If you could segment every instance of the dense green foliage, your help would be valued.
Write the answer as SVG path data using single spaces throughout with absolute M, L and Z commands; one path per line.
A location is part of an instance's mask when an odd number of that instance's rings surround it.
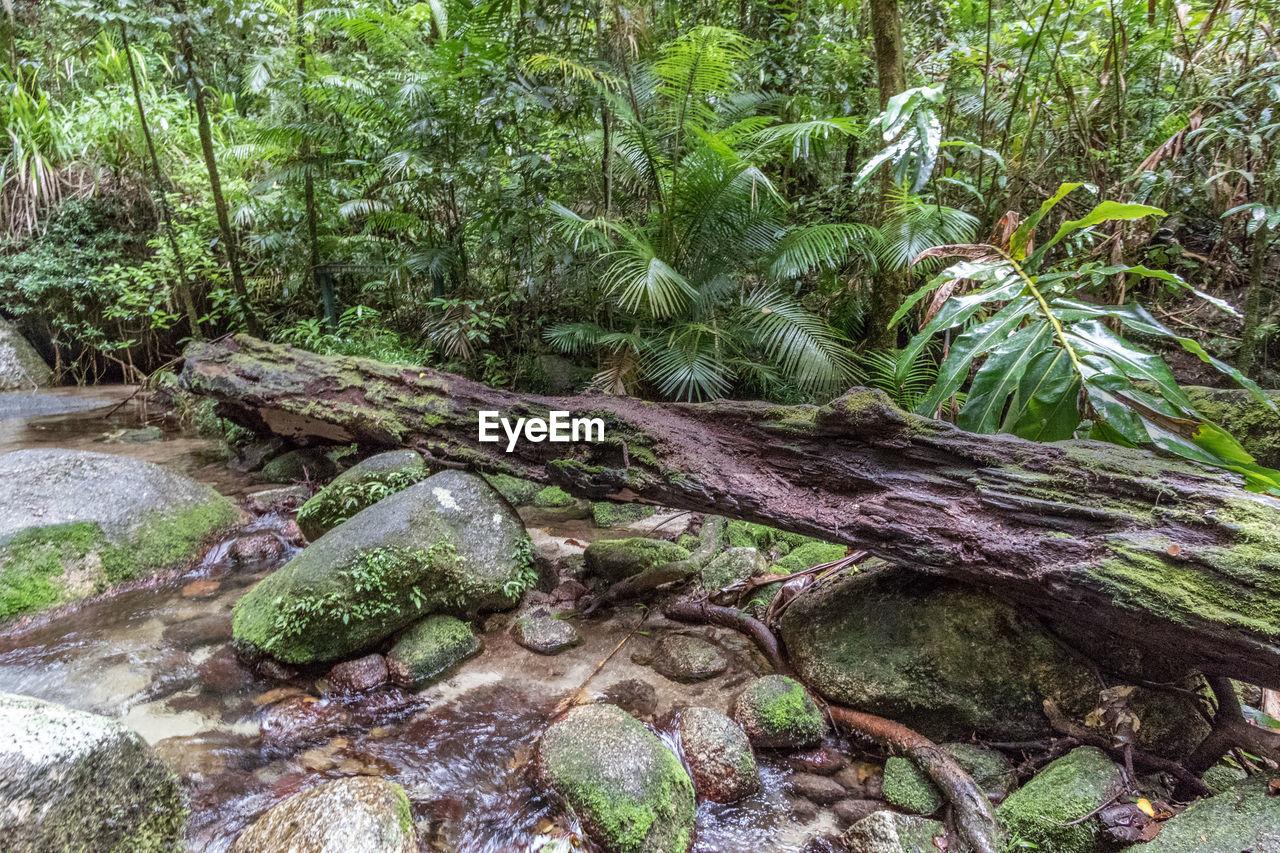
M 787 401 L 823 399 L 859 381 L 885 388 L 904 406 L 957 419 L 969 429 L 1008 430 L 1042 440 L 1087 433 L 1249 468 L 1235 448 L 1158 435 L 1137 405 L 1213 433 L 1177 387 L 1215 359 L 1267 381 L 1280 325 L 1271 295 L 1280 222 L 1278 17 L 1274 0 L 993 4 L 959 0 L 901 1 L 904 81 L 881 93 L 873 6 L 849 0 L 766 3 L 515 4 L 502 0 L 231 2 L 15 2 L 6 26 L 0 109 L 9 132 L 0 145 L 0 306 L 76 381 L 138 376 L 176 356 L 184 339 L 249 328 L 306 348 L 439 366 L 517 390 L 573 390 L 589 374 L 601 389 L 669 399 L 758 396 Z M 997 319 L 1031 365 L 991 388 L 1016 345 L 970 346 Z M 969 246 L 967 266 L 943 268 L 948 243 Z M 1233 306 L 1239 317 L 1201 304 L 1186 284 Z M 904 307 L 886 332 L 898 295 L 931 284 Z M 1039 210 L 1061 183 L 1081 186 Z M 1006 268 L 1026 258 L 1028 279 Z

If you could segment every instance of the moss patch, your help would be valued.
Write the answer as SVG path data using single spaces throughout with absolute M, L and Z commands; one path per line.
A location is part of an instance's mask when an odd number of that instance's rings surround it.
M 557 486 L 549 486 L 540 490 L 533 498 L 533 505 L 545 508 L 556 508 L 572 506 L 575 502 L 574 498 L 561 488 Z
M 531 505 L 535 497 L 542 489 L 540 484 L 508 475 L 497 473 L 482 475 L 508 502 L 515 506 Z
M 1096 816 L 1080 821 L 1112 794 L 1119 779 L 1119 768 L 1101 751 L 1092 747 L 1080 747 L 1051 763 L 1026 785 L 1008 798 L 996 812 L 1013 843 L 1026 842 L 1038 849 L 1060 853 L 1093 853 L 1104 849 L 1105 843 Z
M 603 540 L 590 544 L 583 555 L 588 573 L 602 578 L 611 583 L 617 582 L 662 564 L 688 559 L 691 552 L 671 542 L 640 537 L 621 540 Z
M 656 511 L 653 506 L 633 503 L 621 504 L 606 502 L 594 502 L 592 506 L 592 517 L 596 527 L 609 528 L 635 522 L 652 516 Z
M 445 615 L 428 616 L 404 632 L 386 656 L 392 679 L 399 685 L 416 689 L 437 681 L 461 663 L 481 650 L 481 643 L 468 625 L 457 618 Z
M 756 679 L 740 695 L 735 706 L 735 718 L 755 745 L 765 747 L 803 747 L 819 742 L 826 730 L 825 719 L 812 698 L 800 683 L 788 677 L 775 675 Z

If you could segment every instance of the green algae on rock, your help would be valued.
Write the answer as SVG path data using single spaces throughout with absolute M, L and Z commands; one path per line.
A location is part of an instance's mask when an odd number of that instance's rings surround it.
M 641 537 L 635 537 L 630 539 L 597 541 L 588 546 L 584 554 L 585 564 L 588 575 L 599 577 L 610 583 L 615 583 L 660 565 L 690 558 L 690 551 L 668 541 Z
M 1042 708 L 1043 698 L 1054 698 L 1067 713 L 1083 715 L 1094 706 L 1098 689 L 1087 667 L 1067 655 L 1050 637 L 1006 603 L 973 589 L 885 568 L 851 575 L 799 598 L 788 607 L 782 619 L 782 637 L 799 676 L 821 694 L 835 702 L 902 722 L 935 740 L 979 734 L 998 737 L 1034 737 L 1049 732 Z
M 1240 850 L 1255 853 L 1277 853 L 1280 849 L 1280 798 L 1271 795 L 1268 790 L 1271 774 L 1262 774 L 1239 782 L 1211 797 L 1196 802 L 1166 822 L 1155 840 L 1135 848 L 1145 853 L 1235 853 Z
M 337 466 L 323 448 L 302 448 L 289 451 L 268 461 L 261 469 L 261 476 L 265 481 L 275 483 L 291 483 L 304 480 L 321 481 L 327 480 L 337 472 Z
M 786 676 L 772 675 L 756 679 L 745 688 L 735 703 L 734 718 L 742 727 L 753 745 L 769 748 L 800 748 L 814 745 L 821 740 L 826 730 L 826 721 L 813 699 L 800 683 Z
M 532 553 L 525 530 L 506 502 L 481 477 L 458 471 L 444 471 L 381 500 L 323 536 L 241 598 L 234 609 L 233 630 L 236 643 L 244 650 L 267 654 L 289 663 L 323 662 L 349 657 L 432 613 L 444 612 L 465 615 L 514 607 L 522 592 Z
M 651 517 L 656 512 L 656 508 L 651 505 L 635 503 L 615 503 L 604 501 L 593 503 L 591 507 L 593 521 L 596 526 L 602 528 L 610 528 L 625 525 Z
M 942 847 L 935 843 L 935 838 L 945 838 L 945 829 L 942 823 L 920 817 L 897 814 L 886 810 L 875 812 L 860 820 L 847 830 L 841 839 L 847 849 L 859 853 L 935 853 Z
M 533 505 L 542 508 L 559 508 L 573 506 L 577 500 L 558 486 L 548 486 L 537 492 L 533 499 Z
M 111 585 L 193 561 L 211 538 L 235 525 L 242 515 L 234 503 L 211 488 L 151 463 L 112 454 L 64 450 L 22 450 L 0 456 L 0 479 L 8 490 L 0 512 L 0 619 L 38 610 L 100 591 Z
M 639 721 L 614 705 L 587 705 L 574 708 L 562 720 L 549 727 L 538 742 L 536 768 L 543 783 L 559 794 L 578 817 L 592 840 L 608 853 L 686 853 L 691 846 L 696 818 L 696 801 L 692 782 L 677 757 Z
M 1013 793 L 997 810 L 997 817 L 1013 843 L 1026 842 L 1036 849 L 1060 853 L 1098 853 L 1107 848 L 1097 817 L 1090 815 L 1116 792 L 1120 779 L 1120 768 L 1102 752 L 1094 747 L 1079 747 L 1048 765 L 1023 787 Z
M 270 809 L 241 834 L 231 848 L 231 853 L 415 853 L 418 848 L 410 804 L 405 791 L 400 784 L 367 775 L 328 781 L 293 796 Z
M 925 773 L 912 761 L 904 757 L 892 756 L 885 763 L 883 782 L 883 795 L 889 803 L 907 812 L 922 815 L 932 815 L 946 803 L 943 796 Z M 1017 776 L 1007 759 L 998 752 L 967 743 L 950 743 L 942 745 L 943 750 L 964 770 L 969 774 L 977 786 L 992 801 L 998 803 L 1007 798 L 1017 784 Z
M 178 779 L 139 736 L 118 721 L 25 696 L 0 693 L 0 730 L 6 734 L 0 747 L 0 847 L 12 853 L 44 853 L 48 851 L 116 851 L 132 853 L 181 853 L 185 848 L 186 805 Z
M 406 630 L 387 654 L 387 665 L 391 680 L 400 686 L 417 689 L 433 683 L 449 673 L 462 662 L 481 651 L 482 643 L 467 624 L 454 617 L 446 615 L 434 615 L 427 617 Z
M 314 540 L 374 503 L 427 477 L 430 472 L 420 454 L 412 450 L 396 450 L 370 456 L 337 476 L 334 480 L 306 501 L 297 514 L 296 521 L 308 540 Z
M 763 575 L 768 569 L 768 562 L 756 547 L 739 547 L 735 546 L 728 548 L 715 556 L 701 571 L 701 582 L 704 589 L 711 590 L 721 589 L 736 581 L 745 580 L 758 575 Z

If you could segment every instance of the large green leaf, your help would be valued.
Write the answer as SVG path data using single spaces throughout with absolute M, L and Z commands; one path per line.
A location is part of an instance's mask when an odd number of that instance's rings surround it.
M 938 377 L 933 387 L 914 409 L 919 414 L 932 416 L 939 406 L 956 392 L 968 376 L 970 367 L 974 359 L 1006 339 L 1037 306 L 1034 300 L 1029 297 L 1017 297 L 987 321 L 977 325 L 960 335 L 953 343 L 948 354 L 939 369 Z M 904 357 L 914 357 L 908 351 L 904 350 Z M 913 344 L 922 337 L 918 335 Z
M 1107 359 L 1119 372 L 1132 381 L 1144 381 L 1153 383 L 1164 398 L 1185 410 L 1193 410 L 1194 406 L 1179 385 L 1168 366 L 1160 357 L 1139 348 L 1115 334 L 1098 320 L 1088 320 L 1074 324 L 1066 329 L 1065 337 L 1070 345 L 1079 353 L 1091 353 Z
M 975 376 L 957 422 L 961 428 L 971 432 L 989 433 L 998 432 L 1009 396 L 1018 389 L 1031 362 L 1051 345 L 1054 335 L 1053 326 L 1042 320 L 1018 331 L 1002 344 L 991 350 L 986 360 Z
M 1017 260 L 1023 260 L 1026 256 L 1026 246 L 1032 231 L 1049 211 L 1059 203 L 1066 196 L 1082 185 L 1081 183 L 1062 183 L 1053 196 L 1043 202 L 1040 208 L 1025 221 L 1014 233 L 1010 239 L 1010 255 Z
M 960 263 L 947 270 L 955 276 L 988 282 L 988 286 L 963 295 L 948 299 L 931 321 L 915 335 L 904 349 L 912 357 L 919 353 L 930 338 L 941 332 L 966 322 L 986 306 L 1006 302 L 1019 295 L 1024 288 L 1024 282 L 1002 261 L 994 262 Z
M 1066 351 L 1055 345 L 1037 355 L 1025 372 L 1017 393 L 1018 408 L 1011 410 L 1008 420 L 1010 431 L 1021 437 L 1036 441 L 1056 441 L 1072 438 L 1080 422 L 1078 400 L 1080 381 Z
M 1033 256 L 1036 260 L 1042 259 L 1047 250 L 1075 231 L 1094 226 L 1104 222 L 1117 220 L 1126 221 L 1139 219 L 1149 216 L 1164 216 L 1165 212 L 1161 209 L 1146 205 L 1108 201 L 1103 201 L 1082 218 L 1065 222 L 1060 226 L 1054 237 L 1040 247 Z
M 1071 323 L 1088 318 L 1116 318 L 1129 328 L 1141 333 L 1176 341 L 1186 351 L 1196 356 L 1236 382 L 1257 400 L 1276 413 L 1277 407 L 1270 397 L 1264 393 L 1260 386 L 1232 366 L 1210 355 L 1200 343 L 1191 338 L 1178 335 L 1157 320 L 1142 306 L 1135 304 L 1120 306 L 1097 305 L 1066 299 L 1056 299 L 1050 306 L 1062 322 Z

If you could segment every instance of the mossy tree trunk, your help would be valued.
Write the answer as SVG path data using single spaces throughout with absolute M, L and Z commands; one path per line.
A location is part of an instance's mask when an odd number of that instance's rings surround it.
M 1117 638 L 1187 670 L 1200 669 L 1280 688 L 1280 500 L 1245 492 L 1234 475 L 1132 449 L 1092 442 L 1038 444 L 1009 436 L 978 435 L 897 409 L 879 392 L 855 388 L 823 407 L 728 401 L 700 404 L 660 404 L 596 394 L 557 398 L 512 393 L 432 370 L 314 354 L 242 336 L 190 346 L 183 377 L 193 391 L 217 400 L 222 414 L 249 427 L 307 441 L 357 442 L 369 448 L 412 447 L 445 465 L 511 474 L 557 485 L 580 497 L 645 502 L 744 519 L 861 548 L 901 565 L 989 588 L 1055 623 L 1064 634 L 1093 642 Z M 506 417 L 544 417 L 554 409 L 605 420 L 606 440 L 595 443 L 518 443 L 515 448 L 478 441 L 478 411 L 496 410 Z

